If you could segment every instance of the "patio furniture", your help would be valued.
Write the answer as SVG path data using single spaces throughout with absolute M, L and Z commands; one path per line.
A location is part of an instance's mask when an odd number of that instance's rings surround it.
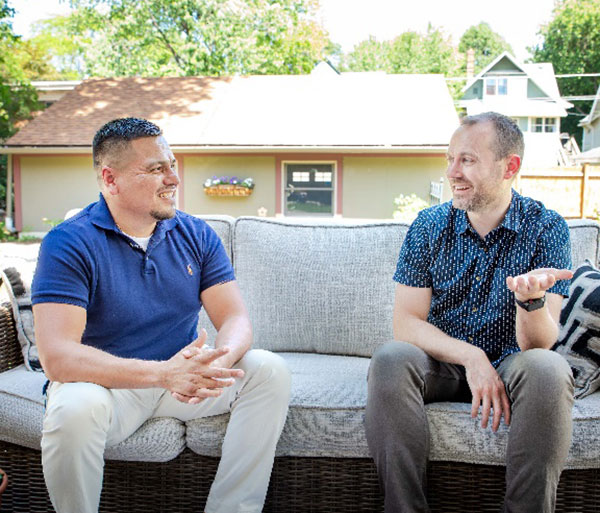
M 378 512 L 383 510 L 376 472 L 368 452 L 363 423 L 367 393 L 366 380 L 369 358 L 377 346 L 392 339 L 393 273 L 407 225 L 393 222 L 349 223 L 330 220 L 302 221 L 213 216 L 204 217 L 220 236 L 231 258 L 254 325 L 255 347 L 278 351 L 287 361 L 293 373 L 291 408 L 278 447 L 265 512 Z M 151 419 L 123 443 L 106 449 L 105 478 L 101 502 L 101 512 L 200 512 L 215 472 L 228 415 L 222 415 L 183 423 L 171 418 Z M 433 512 L 480 513 L 499 511 L 504 491 L 504 458 L 508 429 L 503 425 L 496 434 L 479 428 L 480 419 L 470 419 L 470 403 L 434 403 L 427 406 L 431 437 L 428 495 Z M 40 446 L 43 405 L 41 391 L 45 376 L 25 369 L 11 310 L 0 307 L 0 466 L 11 475 L 11 484 L 2 497 L 2 512 L 51 512 L 40 465 Z M 575 402 L 573 446 L 558 491 L 558 511 L 563 513 L 600 511 L 600 391 Z M 598 263 L 599 224 L 585 221 L 569 221 L 575 266 L 587 258 Z M 202 311 L 199 325 L 210 326 Z M 209 327 L 209 340 L 215 329 Z

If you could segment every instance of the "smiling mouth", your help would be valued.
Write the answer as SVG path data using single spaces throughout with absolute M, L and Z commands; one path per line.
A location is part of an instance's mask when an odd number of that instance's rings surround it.
M 467 185 L 454 185 L 453 188 L 454 191 L 461 192 L 465 191 L 471 188 Z
M 163 199 L 171 199 L 173 198 L 175 194 L 175 190 L 169 190 L 158 194 L 159 197 Z

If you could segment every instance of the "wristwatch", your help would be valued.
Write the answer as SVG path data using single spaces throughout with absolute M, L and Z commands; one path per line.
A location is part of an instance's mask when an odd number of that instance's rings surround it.
M 546 300 L 546 295 L 540 298 L 530 299 L 525 301 L 521 301 L 515 298 L 516 304 L 528 312 L 531 312 L 543 308 Z

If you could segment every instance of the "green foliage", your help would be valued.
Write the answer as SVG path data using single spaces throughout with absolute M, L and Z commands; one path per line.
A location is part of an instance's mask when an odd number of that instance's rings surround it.
M 468 50 L 471 49 L 475 50 L 474 73 L 478 73 L 489 64 L 498 56 L 505 51 L 513 53 L 512 47 L 506 42 L 502 36 L 492 30 L 488 23 L 482 22 L 477 25 L 469 27 L 462 36 L 459 43 L 458 49 L 464 56 L 461 66 L 461 74 L 466 74 L 466 55 Z
M 553 19 L 541 29 L 540 34 L 543 38 L 543 42 L 532 49 L 534 62 L 552 62 L 556 74 L 595 73 L 600 72 L 600 0 L 562 0 L 557 3 L 554 9 Z M 595 95 L 599 82 L 598 77 L 575 77 L 559 79 L 559 87 L 562 96 Z M 581 115 L 571 115 L 561 122 L 561 131 L 574 133 L 581 137 L 581 130 L 576 126 L 583 114 L 588 114 L 591 108 L 592 102 L 584 102 L 578 101 L 574 103 L 576 112 Z
M 9 231 L 6 227 L 4 222 L 0 222 L 0 242 L 6 242 L 13 241 L 17 240 L 17 236 Z M 1 479 L 0 482 L 1 484 Z
M 253 178 L 249 177 L 242 180 L 235 176 L 231 177 L 225 176 L 218 177 L 214 175 L 212 178 L 208 178 L 204 183 L 205 188 L 218 185 L 235 185 L 249 189 L 253 189 L 255 185 Z
M 40 110 L 41 106 L 37 99 L 37 92 L 29 83 L 26 71 L 23 66 L 23 62 L 20 58 L 23 48 L 21 39 L 13 33 L 11 20 L 14 15 L 14 11 L 8 4 L 6 0 L 0 0 L 0 144 L 17 131 L 19 123 L 29 119 L 34 111 Z M 7 157 L 2 155 L 0 159 L 0 208 L 5 209 Z
M 380 42 L 372 37 L 358 44 L 345 58 L 342 64 L 342 69 L 352 71 L 384 71 L 390 73 L 441 73 L 447 75 L 453 75 L 457 67 L 456 53 L 449 38 L 438 28 L 434 28 L 430 24 L 425 34 L 409 31 L 401 34 L 393 40 Z
M 254 74 L 290 74 L 307 73 L 330 51 L 334 50 L 324 30 L 316 20 L 318 0 L 70 0 L 70 4 L 75 10 L 70 16 L 50 20 L 40 26 L 35 41 L 60 60 L 59 68 L 64 72 L 76 72 L 84 76 L 172 76 Z
M 414 194 L 408 195 L 401 194 L 394 199 L 395 209 L 393 213 L 393 217 L 395 220 L 412 223 L 420 211 L 429 206 L 427 202 L 413 193 Z

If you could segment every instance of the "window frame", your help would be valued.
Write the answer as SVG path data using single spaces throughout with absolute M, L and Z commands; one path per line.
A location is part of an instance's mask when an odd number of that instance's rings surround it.
M 282 159 L 280 168 L 281 178 L 281 214 L 285 217 L 313 217 L 332 218 L 337 215 L 337 200 L 338 186 L 337 182 L 338 168 L 338 163 L 336 160 L 326 159 L 322 160 L 318 159 L 303 160 L 293 159 Z M 287 166 L 290 165 L 303 165 L 308 166 L 325 164 L 330 165 L 332 174 L 331 187 L 307 187 L 306 190 L 315 191 L 323 190 L 330 191 L 332 196 L 331 209 L 331 213 L 289 213 L 288 208 L 286 194 L 288 190 L 287 173 Z M 302 187 L 297 187 L 298 190 L 302 190 Z

